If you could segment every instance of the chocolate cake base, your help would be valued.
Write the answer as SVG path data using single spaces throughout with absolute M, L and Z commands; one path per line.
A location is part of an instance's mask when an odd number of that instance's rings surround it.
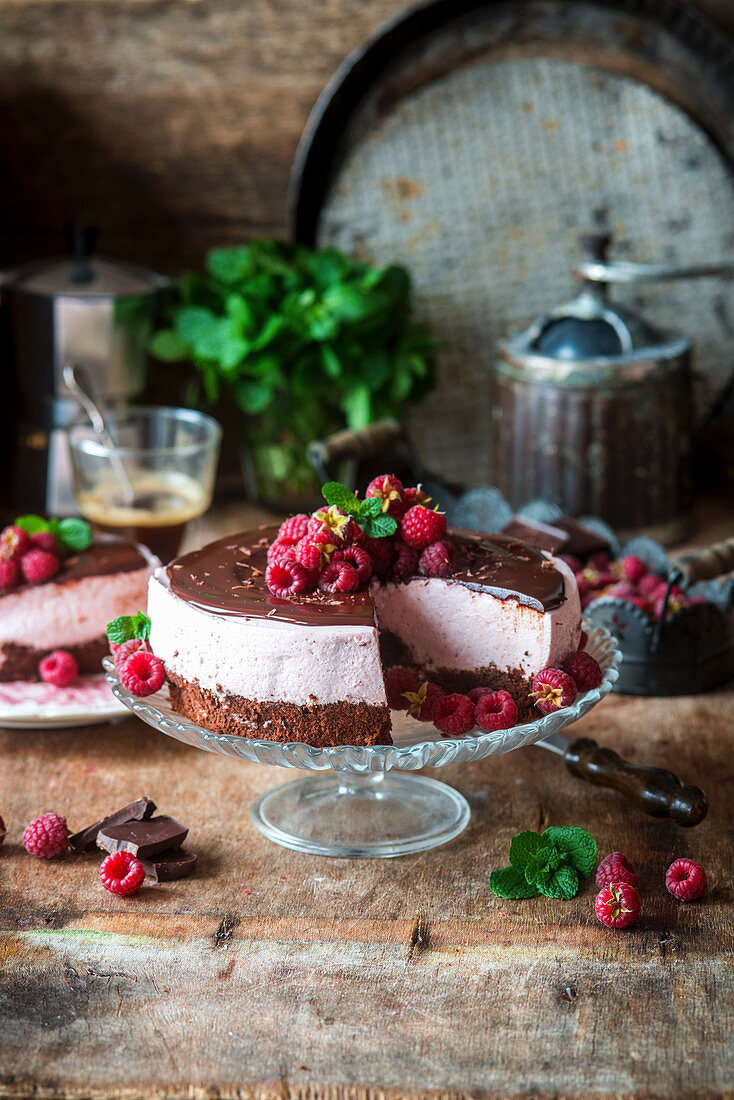
M 221 696 L 200 686 L 197 681 L 188 681 L 173 673 L 167 675 L 171 702 L 174 710 L 212 732 L 256 739 L 263 739 L 281 743 L 298 742 L 320 748 L 347 745 L 392 745 L 389 708 L 359 703 L 338 702 L 305 706 L 279 701 L 259 701 L 225 693 Z
M 54 650 L 7 643 L 0 648 L 0 682 L 25 681 L 36 681 L 40 679 L 38 668 L 40 661 Z M 103 635 L 82 645 L 62 647 L 76 659 L 81 676 L 102 673 L 101 659 L 110 653 L 107 637 Z

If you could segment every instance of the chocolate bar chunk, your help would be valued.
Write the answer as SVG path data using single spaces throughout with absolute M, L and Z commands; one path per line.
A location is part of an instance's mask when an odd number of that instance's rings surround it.
M 568 541 L 563 552 L 583 560 L 597 553 L 610 551 L 610 545 L 606 539 L 573 519 L 566 517 L 553 522 L 554 524 L 568 535 Z
M 189 830 L 170 817 L 163 816 L 141 821 L 133 821 L 109 827 L 99 831 L 97 838 L 97 845 L 108 852 L 127 851 L 139 858 L 153 856 L 170 848 L 177 848 L 184 842 Z
M 73 851 L 80 853 L 90 852 L 95 849 L 99 830 L 137 820 L 144 820 L 150 818 L 156 809 L 156 804 L 150 799 L 143 797 L 129 804 L 92 825 L 76 833 L 69 838 L 69 843 Z
M 570 536 L 564 531 L 556 527 L 518 516 L 513 516 L 499 533 L 505 536 L 522 541 L 538 549 L 543 550 L 556 554 L 565 549 Z
M 198 858 L 197 854 L 181 848 L 172 848 L 161 852 L 156 855 L 140 860 L 147 876 L 157 882 L 170 881 L 189 876 L 195 871 Z

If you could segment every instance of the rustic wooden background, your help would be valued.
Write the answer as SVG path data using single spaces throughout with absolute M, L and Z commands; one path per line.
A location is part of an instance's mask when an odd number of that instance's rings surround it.
M 285 201 L 289 170 L 300 133 L 319 92 L 344 56 L 385 20 L 408 5 L 398 0 L 153 0 L 0 0 L 0 266 L 58 252 L 60 226 L 79 215 L 100 225 L 104 252 L 174 271 L 197 262 L 207 247 L 260 234 L 285 234 Z M 706 0 L 700 5 L 734 30 L 734 4 L 729 0 Z

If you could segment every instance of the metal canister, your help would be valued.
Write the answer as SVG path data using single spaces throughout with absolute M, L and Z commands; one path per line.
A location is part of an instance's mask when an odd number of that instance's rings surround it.
M 581 239 L 586 255 L 580 270 L 583 289 L 574 300 L 546 314 L 526 331 L 500 345 L 494 380 L 493 480 L 516 508 L 537 497 L 552 500 L 570 515 L 598 515 L 623 533 L 643 531 L 665 544 L 683 538 L 691 522 L 691 342 L 683 336 L 662 333 L 632 312 L 609 303 L 608 282 L 632 280 L 635 270 L 640 278 L 673 277 L 666 270 L 628 264 L 617 266 L 626 276 L 616 281 L 614 264 L 604 264 L 610 237 L 593 233 Z

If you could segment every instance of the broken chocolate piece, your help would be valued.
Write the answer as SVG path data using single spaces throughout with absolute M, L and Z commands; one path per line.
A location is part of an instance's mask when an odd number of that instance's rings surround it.
M 72 850 L 78 853 L 85 853 L 95 850 L 99 830 L 137 820 L 144 820 L 150 818 L 156 809 L 156 805 L 151 799 L 144 797 L 129 804 L 92 825 L 72 835 L 69 839 L 69 843 Z
M 569 535 L 558 527 L 546 524 L 519 516 L 513 516 L 503 528 L 500 533 L 513 539 L 517 539 L 538 549 L 556 554 L 565 549 L 569 540 Z
M 554 520 L 554 524 L 568 535 L 569 539 L 563 551 L 582 560 L 584 560 L 596 553 L 603 552 L 610 552 L 611 548 L 607 539 L 573 519 L 566 517 L 559 520 Z
M 170 881 L 189 876 L 195 871 L 198 858 L 197 854 L 181 848 L 171 848 L 150 857 L 144 857 L 140 860 L 147 876 L 157 882 Z
M 126 851 L 137 857 L 149 857 L 170 848 L 178 847 L 184 842 L 189 830 L 170 817 L 158 817 L 140 821 L 133 821 L 109 827 L 99 831 L 97 838 L 97 846 L 109 852 Z

